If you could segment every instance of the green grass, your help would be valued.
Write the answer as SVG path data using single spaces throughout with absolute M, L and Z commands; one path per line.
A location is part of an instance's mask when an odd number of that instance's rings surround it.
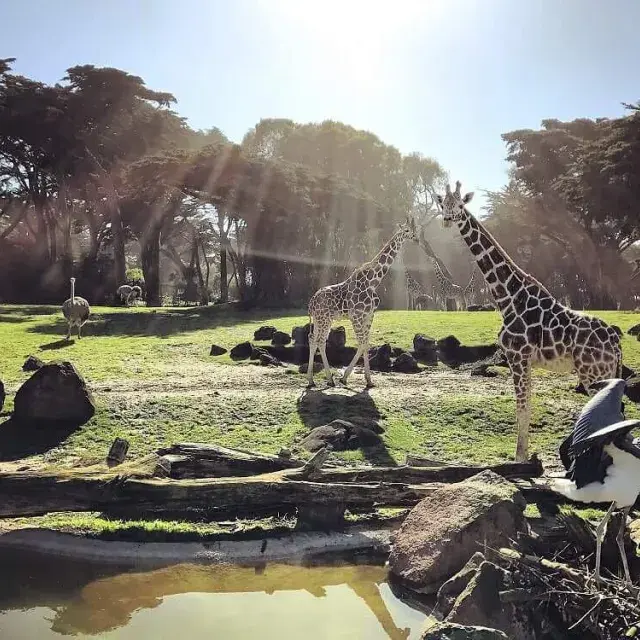
M 311 427 L 339 418 L 372 418 L 384 426 L 385 449 L 376 452 L 358 451 L 340 454 L 345 461 L 366 460 L 376 463 L 403 463 L 406 452 L 420 453 L 447 461 L 494 462 L 512 459 L 515 445 L 515 403 L 507 370 L 498 368 L 498 379 L 473 378 L 440 365 L 416 376 L 374 374 L 377 387 L 368 394 L 345 391 L 304 393 L 305 379 L 292 368 L 266 369 L 246 363 L 232 363 L 228 356 L 213 358 L 208 355 L 212 342 L 228 348 L 252 337 L 255 329 L 265 323 L 286 331 L 309 320 L 303 311 L 241 313 L 223 307 L 151 309 L 95 308 L 82 341 L 63 342 L 65 327 L 57 307 L 4 306 L 0 308 L 0 375 L 9 389 L 5 410 L 11 410 L 12 394 L 28 376 L 20 367 L 30 353 L 47 360 L 71 360 L 90 383 L 98 409 L 92 421 L 47 451 L 25 451 L 31 462 L 45 462 L 66 466 L 101 461 L 116 435 L 130 440 L 130 457 L 138 458 L 175 441 L 211 442 L 272 452 L 286 446 L 305 456 L 298 443 Z M 501 322 L 498 313 L 380 311 L 375 316 L 371 343 L 390 342 L 393 346 L 410 347 L 415 332 L 438 338 L 454 333 L 465 345 L 494 342 Z M 534 378 L 532 449 L 555 461 L 557 446 L 585 398 L 574 393 L 575 377 L 536 371 Z M 599 316 L 625 330 L 640 320 L 640 314 L 621 312 L 595 312 Z M 640 370 L 640 343 L 625 334 L 623 345 L 625 364 Z M 352 388 L 360 392 L 364 381 L 358 372 L 352 378 Z M 348 341 L 353 344 L 352 330 L 346 322 Z M 635 407 L 629 408 L 629 416 L 639 415 Z

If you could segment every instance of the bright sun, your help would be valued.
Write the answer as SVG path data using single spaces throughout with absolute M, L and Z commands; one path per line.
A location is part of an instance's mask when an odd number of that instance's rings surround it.
M 395 47 L 401 44 L 404 34 L 419 22 L 428 18 L 431 22 L 446 6 L 446 0 L 396 0 L 392 2 L 376 0 L 264 0 L 262 6 L 271 25 L 278 25 L 288 34 L 301 40 L 312 50 L 315 64 L 327 70 L 331 69 L 336 80 L 360 84 L 363 88 L 377 83 L 385 65 L 392 59 Z

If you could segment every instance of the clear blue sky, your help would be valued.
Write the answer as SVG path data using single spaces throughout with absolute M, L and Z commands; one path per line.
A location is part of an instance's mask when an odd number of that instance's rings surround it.
M 236 142 L 263 117 L 286 117 L 301 122 L 334 119 L 369 130 L 404 152 L 418 151 L 436 158 L 467 189 L 496 189 L 506 182 L 505 148 L 499 134 L 518 128 L 537 128 L 542 118 L 572 119 L 578 117 L 616 116 L 624 112 L 620 103 L 640 100 L 640 0 L 374 0 L 111 0 L 102 3 L 77 0 L 4 0 L 0 13 L 3 23 L 0 57 L 16 57 L 15 71 L 50 83 L 59 80 L 69 66 L 86 63 L 121 68 L 142 77 L 150 88 L 172 92 L 178 98 L 177 110 L 194 128 L 218 127 Z

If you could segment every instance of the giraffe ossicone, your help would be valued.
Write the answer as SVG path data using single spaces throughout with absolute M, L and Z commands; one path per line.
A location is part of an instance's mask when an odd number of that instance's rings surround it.
M 461 196 L 461 184 L 459 180 L 453 193 L 447 183 L 445 196 L 435 196 L 441 210 L 444 227 L 456 223 L 462 237 L 471 251 L 503 318 L 503 325 L 499 332 L 498 343 L 504 352 L 513 378 L 516 401 L 516 416 L 518 428 L 516 461 L 527 459 L 531 408 L 531 370 L 533 366 L 559 371 L 575 370 L 579 380 L 589 393 L 592 383 L 601 380 L 621 377 L 622 355 L 619 336 L 614 329 L 600 319 L 577 312 L 558 302 L 541 283 L 517 265 L 483 225 L 465 207 L 473 199 L 473 191 Z
M 326 343 L 333 321 L 345 317 L 349 319 L 353 327 L 358 344 L 356 353 L 343 374 L 341 381 L 344 385 L 359 359 L 363 357 L 365 378 L 367 387 L 373 386 L 370 370 L 368 355 L 370 330 L 374 314 L 380 302 L 376 290 L 391 266 L 404 242 L 409 239 L 418 243 L 422 242 L 414 219 L 408 216 L 407 219 L 373 259 L 356 268 L 347 279 L 339 283 L 323 287 L 310 298 L 308 311 L 312 327 L 309 342 L 310 348 L 307 374 L 309 386 L 314 386 L 313 367 L 316 351 L 320 351 L 328 385 L 333 386 L 334 382 L 326 353 Z

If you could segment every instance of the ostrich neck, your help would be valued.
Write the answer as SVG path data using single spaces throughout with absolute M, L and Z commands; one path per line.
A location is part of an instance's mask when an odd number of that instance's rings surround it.
M 72 282 L 71 285 L 71 299 L 73 303 L 75 300 L 75 283 Z

